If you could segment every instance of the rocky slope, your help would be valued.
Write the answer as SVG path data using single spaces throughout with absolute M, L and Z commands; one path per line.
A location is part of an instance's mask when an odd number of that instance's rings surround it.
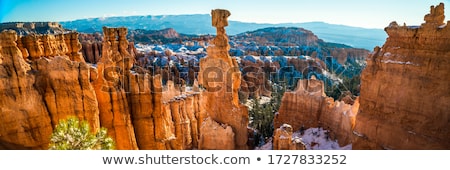
M 242 92 L 252 97 L 258 97 L 261 95 L 269 96 L 271 89 L 269 82 L 276 84 L 286 84 L 289 88 L 294 89 L 298 79 L 307 79 L 314 75 L 320 80 L 326 82 L 327 94 L 337 99 L 341 94 L 341 92 L 333 92 L 332 86 L 345 83 L 343 80 L 352 79 L 358 76 L 364 67 L 364 60 L 369 51 L 362 49 L 355 48 L 342 44 L 325 42 L 310 31 L 302 28 L 284 27 L 278 28 L 266 28 L 231 36 L 231 46 L 230 55 L 241 57 L 240 64 L 245 82 L 242 87 Z M 359 95 L 358 90 L 349 90 L 355 95 Z
M 132 41 L 140 43 L 151 44 L 160 44 L 179 43 L 188 40 L 194 37 L 199 37 L 201 36 L 187 35 L 178 33 L 175 29 L 171 28 L 166 28 L 168 29 L 156 30 L 145 30 L 141 29 L 131 30 L 130 32 L 129 39 Z
M 236 35 L 234 38 L 235 41 L 241 41 L 243 40 L 256 42 L 256 43 L 264 46 L 268 46 L 272 45 L 277 46 L 298 46 L 302 45 L 309 46 L 318 46 L 318 37 L 308 30 L 301 28 L 290 27 L 288 28 L 280 28 L 268 27 L 270 28 L 265 28 Z
M 352 48 L 343 44 L 339 44 L 326 42 L 320 39 L 310 31 L 300 28 L 267 28 L 233 36 L 230 36 L 230 56 L 236 57 L 238 63 L 242 74 L 242 80 L 240 91 L 241 97 L 245 98 L 249 97 L 270 96 L 272 88 L 270 82 L 278 84 L 286 83 L 290 88 L 294 88 L 298 79 L 308 78 L 312 75 L 326 82 L 327 87 L 334 86 L 344 78 L 351 79 L 358 76 L 364 66 L 365 56 L 370 52 L 363 49 Z M 142 67 L 148 68 L 153 67 L 149 71 L 163 73 L 163 81 L 172 80 L 178 83 L 177 76 L 188 84 L 192 84 L 199 67 L 199 59 L 206 56 L 206 47 L 212 39 L 206 36 L 197 36 L 162 45 L 158 43 L 149 45 L 141 44 L 136 45 L 138 53 L 138 64 Z M 146 34 L 141 31 L 132 31 L 138 36 L 150 37 L 151 41 L 161 41 L 157 37 L 153 37 L 152 33 Z M 341 94 L 339 92 L 332 96 L 337 99 Z M 352 93 L 358 96 L 359 92 L 356 88 Z
M 293 133 L 300 130 L 305 130 L 312 127 L 322 127 L 327 130 L 329 130 L 331 139 L 337 139 L 341 146 L 347 145 L 352 142 L 352 132 L 359 105 L 358 100 L 352 105 L 346 104 L 342 101 L 336 101 L 332 98 L 326 96 L 324 92 L 324 85 L 322 81 L 318 80 L 314 78 L 307 80 L 299 80 L 295 91 L 287 92 L 284 93 L 278 113 L 274 116 L 274 127 L 280 127 L 284 124 L 291 125 Z
M 94 130 L 100 127 L 108 128 L 108 135 L 115 139 L 116 149 L 247 149 L 247 133 L 248 115 L 245 105 L 239 104 L 237 92 L 241 81 L 237 62 L 228 55 L 229 48 L 224 28 L 226 21 L 221 17 L 229 11 L 218 10 L 213 13 L 213 20 L 218 21 L 213 26 L 218 27 L 218 36 L 214 41 L 214 46 L 208 47 L 208 57 L 202 59 L 200 65 L 201 83 L 206 89 L 200 88 L 196 85 L 188 90 L 184 85 L 167 79 L 163 82 L 164 72 L 153 72 L 136 60 L 134 45 L 126 39 L 127 28 L 111 28 L 103 27 L 103 36 L 81 35 L 86 42 L 96 42 L 94 56 L 84 56 L 81 54 L 93 54 L 88 51 L 80 52 L 81 48 L 87 45 L 80 45 L 77 32 L 66 32 L 62 34 L 38 34 L 34 32 L 19 37 L 16 31 L 10 30 L 1 32 L 0 57 L 0 107 L 0 149 L 46 149 L 53 129 L 58 121 L 72 115 L 89 122 Z M 216 83 L 209 75 L 211 69 L 218 69 L 230 76 L 222 83 L 223 91 L 214 91 L 212 85 Z
M 52 22 L 30 22 L 26 23 L 18 22 L 12 22 L 10 23 L 4 23 L 0 24 L 0 30 L 4 30 L 8 29 L 16 31 L 18 35 L 26 35 L 34 33 L 41 34 L 62 34 L 69 31 L 70 30 L 64 29 L 60 23 Z
M 450 149 L 450 143 L 450 87 L 449 81 L 450 77 L 450 22 L 444 23 L 444 3 L 436 7 L 432 6 L 429 13 L 424 17 L 425 23 L 418 27 L 400 26 L 394 21 L 385 30 L 389 36 L 382 48 L 377 47 L 367 60 L 368 64 L 362 75 L 360 103 L 360 110 L 356 122 L 354 144 L 354 149 Z

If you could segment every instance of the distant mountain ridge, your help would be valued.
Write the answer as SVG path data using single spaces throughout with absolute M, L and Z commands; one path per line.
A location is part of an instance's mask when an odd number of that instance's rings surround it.
M 64 22 L 60 22 L 65 28 L 77 30 L 79 32 L 91 33 L 94 32 L 101 32 L 102 26 L 117 27 L 123 26 L 129 29 L 161 30 L 162 29 L 173 28 L 178 32 L 184 34 L 215 34 L 215 29 L 211 25 L 211 18 L 209 14 L 194 14 L 192 15 L 180 15 L 138 16 L 115 17 L 84 19 Z M 320 38 L 326 41 L 330 42 L 346 44 L 354 47 L 372 50 L 376 46 L 381 46 L 385 40 L 387 36 L 382 29 L 370 29 L 340 25 L 330 24 L 322 22 L 291 23 L 277 24 L 268 24 L 252 23 L 236 21 L 229 21 L 229 25 L 227 28 L 227 34 L 232 35 L 268 27 L 300 27 L 310 30 Z
M 266 28 L 258 29 L 254 31 L 245 32 L 230 37 L 231 40 L 236 41 L 245 41 L 256 42 L 260 46 L 308 46 L 313 47 L 322 46 L 326 44 L 323 40 L 318 38 L 312 31 L 303 28 L 293 27 L 268 27 Z M 343 44 L 339 44 L 341 48 L 352 48 Z

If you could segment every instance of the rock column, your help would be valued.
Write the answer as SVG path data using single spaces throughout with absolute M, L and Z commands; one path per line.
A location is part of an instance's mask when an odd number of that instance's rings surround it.
M 228 43 L 228 38 L 224 27 L 228 25 L 227 19 L 230 15 L 230 11 L 219 9 L 211 11 L 212 17 L 212 25 L 217 28 L 217 35 L 208 48 L 207 47 L 208 56 L 202 59 L 200 62 L 199 83 L 201 87 L 204 87 L 202 94 L 204 98 L 203 103 L 204 111 L 200 117 L 205 118 L 210 117 L 214 121 L 220 124 L 227 129 L 226 126 L 230 126 L 234 135 L 207 135 L 210 134 L 215 134 L 209 131 L 215 131 L 219 133 L 218 128 L 200 127 L 200 144 L 209 143 L 228 141 L 228 139 L 219 139 L 225 137 L 234 137 L 235 145 L 233 149 L 247 149 L 247 142 L 248 138 L 247 134 L 248 116 L 248 112 L 247 107 L 239 103 L 238 96 L 238 91 L 241 81 L 241 75 L 238 64 L 235 59 L 230 57 L 228 53 L 230 47 Z M 210 146 L 206 148 L 201 146 L 198 148 L 207 149 L 231 149 L 229 148 L 223 148 L 223 145 Z M 200 119 L 200 125 L 205 126 L 210 125 L 215 123 L 201 124 L 205 119 Z

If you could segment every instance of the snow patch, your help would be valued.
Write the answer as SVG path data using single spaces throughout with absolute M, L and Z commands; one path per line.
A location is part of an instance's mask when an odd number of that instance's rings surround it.
M 353 134 L 357 135 L 359 137 L 364 137 L 364 135 L 360 133 L 356 132 L 358 131 L 353 131 Z
M 419 66 L 419 65 L 409 61 L 405 62 L 401 61 L 389 60 L 381 60 L 381 62 L 388 64 L 397 64 L 412 65 Z
M 130 73 L 133 75 L 138 75 L 138 73 L 132 70 L 130 70 Z
M 262 96 L 261 96 L 259 100 L 259 103 L 262 105 L 268 103 L 270 103 L 271 99 L 270 97 Z M 245 103 L 245 105 L 250 109 L 248 110 L 252 110 L 253 102 L 256 100 L 252 99 L 247 99 Z
M 337 141 L 338 140 L 330 140 L 329 136 L 328 135 L 329 131 L 328 130 L 324 130 L 321 128 L 310 128 L 306 130 L 303 133 L 299 131 L 293 134 L 293 138 L 294 140 L 298 139 L 306 145 L 306 149 L 309 150 L 351 150 L 352 148 L 352 144 L 347 145 L 342 147 L 340 147 Z
M 270 138 L 268 142 L 263 145 L 259 147 L 256 147 L 255 150 L 271 150 L 273 149 L 273 145 L 272 138 Z
M 336 82 L 336 81 L 341 83 L 342 85 L 343 81 L 342 79 L 338 77 L 339 76 L 333 73 L 331 73 L 324 69 L 322 69 L 322 72 L 324 76 Z

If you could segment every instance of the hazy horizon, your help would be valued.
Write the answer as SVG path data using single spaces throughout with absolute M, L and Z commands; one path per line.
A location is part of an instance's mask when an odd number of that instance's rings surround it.
M 114 0 L 110 1 L 102 0 L 90 1 L 86 0 L 72 1 L 63 1 L 45 0 L 39 1 L 25 0 L 21 1 L 7 0 L 2 0 L 0 3 L 0 22 L 29 22 L 52 21 L 56 22 L 71 21 L 81 19 L 127 16 L 139 16 L 184 15 L 209 14 L 211 9 L 221 8 L 229 10 L 232 14 L 229 19 L 233 21 L 274 24 L 285 23 L 323 22 L 327 23 L 366 28 L 372 28 L 381 29 L 387 26 L 391 21 L 396 21 L 400 24 L 405 23 L 408 25 L 420 25 L 423 21 L 423 16 L 428 13 L 430 5 L 437 5 L 441 2 L 448 3 L 445 5 L 450 5 L 450 0 L 441 0 L 417 1 L 412 3 L 410 0 L 402 0 L 392 1 L 382 0 L 374 2 L 370 1 L 362 3 L 357 0 L 346 0 L 342 1 L 328 0 L 315 1 L 297 0 L 260 1 L 254 0 L 248 0 L 244 1 L 232 0 L 224 2 L 193 0 L 188 2 L 180 0 L 168 0 L 164 2 L 151 0 L 135 0 L 131 1 L 119 0 Z M 446 7 L 446 13 L 449 13 L 449 7 Z

